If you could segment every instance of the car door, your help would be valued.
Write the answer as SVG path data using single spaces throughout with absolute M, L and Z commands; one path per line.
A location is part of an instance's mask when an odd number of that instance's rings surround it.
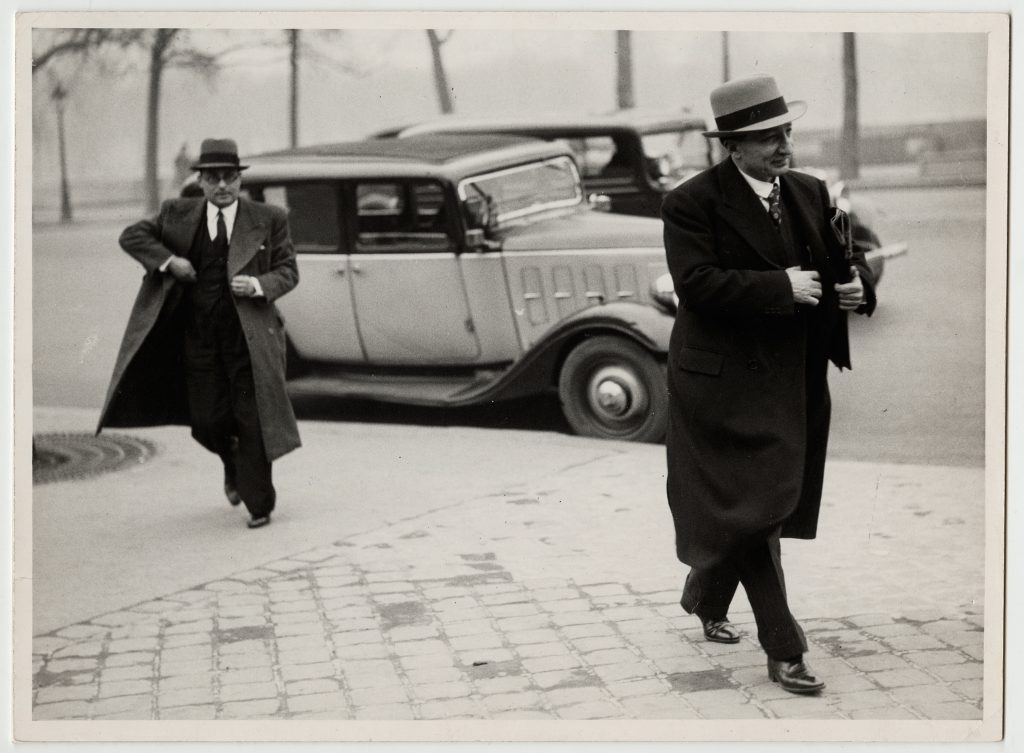
M 470 310 L 457 253 L 452 215 L 443 186 L 430 180 L 361 180 L 354 185 L 356 224 L 354 251 L 350 260 L 351 281 L 358 328 L 368 363 L 382 365 L 454 365 L 472 363 L 480 357 L 480 347 Z
M 305 360 L 345 363 L 362 363 L 365 359 L 356 327 L 348 269 L 350 261 L 345 244 L 346 235 L 342 223 L 342 186 L 336 181 L 294 182 L 262 186 L 258 193 L 265 202 L 281 206 L 288 210 L 291 236 L 296 251 L 300 282 L 296 289 L 275 302 L 285 318 L 288 335 L 299 356 Z

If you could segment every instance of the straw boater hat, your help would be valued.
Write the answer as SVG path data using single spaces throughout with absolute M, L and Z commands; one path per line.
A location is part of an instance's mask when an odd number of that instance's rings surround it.
M 757 74 L 727 82 L 712 91 L 710 99 L 717 130 L 704 132 L 704 136 L 722 138 L 771 128 L 788 123 L 802 116 L 806 110 L 806 103 L 802 101 L 784 101 L 774 78 L 767 74 Z
M 239 170 L 247 169 L 249 165 L 240 165 L 237 144 L 233 139 L 205 139 L 201 145 L 201 153 L 198 161 L 189 167 L 193 170 L 201 170 L 211 168 L 235 168 Z

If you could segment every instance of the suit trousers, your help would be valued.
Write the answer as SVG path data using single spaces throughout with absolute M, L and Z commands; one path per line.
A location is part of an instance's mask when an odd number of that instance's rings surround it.
M 804 633 L 789 610 L 781 558 L 780 536 L 781 528 L 775 528 L 766 535 L 753 538 L 732 552 L 722 561 L 710 567 L 691 569 L 686 579 L 680 605 L 689 613 L 696 614 L 703 620 L 725 618 L 738 585 L 742 583 L 754 614 L 760 644 L 767 655 L 773 659 L 785 660 L 802 654 L 808 649 Z
M 252 368 L 247 345 L 234 305 L 226 294 L 208 308 L 200 309 L 191 303 L 184 341 L 186 380 L 192 436 L 219 455 L 224 465 L 226 479 L 232 479 L 251 516 L 258 517 L 269 514 L 275 507 L 276 495 L 272 481 L 272 465 L 266 456 L 256 399 Z

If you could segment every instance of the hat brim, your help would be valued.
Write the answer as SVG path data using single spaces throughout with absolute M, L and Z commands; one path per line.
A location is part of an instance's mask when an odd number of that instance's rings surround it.
M 706 131 L 702 133 L 706 137 L 716 137 L 720 138 L 770 129 L 793 121 L 803 116 L 806 112 L 807 107 L 806 102 L 797 100 L 786 102 L 788 112 L 782 115 L 749 125 L 739 129 L 728 131 Z
M 190 169 L 194 171 L 217 168 L 234 168 L 240 170 L 248 169 L 249 165 L 244 165 L 228 162 L 209 162 L 203 163 L 201 162 L 190 165 Z

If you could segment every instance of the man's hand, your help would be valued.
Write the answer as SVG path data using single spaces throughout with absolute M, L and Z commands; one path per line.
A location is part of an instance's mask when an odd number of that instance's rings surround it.
M 822 293 L 819 272 L 811 270 L 803 270 L 799 267 L 792 267 L 785 270 L 789 278 L 795 302 L 815 306 L 819 303 Z
M 857 309 L 865 300 L 863 284 L 859 278 L 859 274 L 855 268 L 850 268 L 852 278 L 850 282 L 842 284 L 838 283 L 834 286 L 839 298 L 839 306 L 841 310 L 849 311 Z
M 239 297 L 254 297 L 256 294 L 256 288 L 253 284 L 251 276 L 237 275 L 230 280 L 230 287 L 233 294 Z
M 196 272 L 190 261 L 186 258 L 177 256 L 173 256 L 169 261 L 166 268 L 166 272 L 170 273 L 177 280 L 181 282 L 192 283 L 196 282 Z

